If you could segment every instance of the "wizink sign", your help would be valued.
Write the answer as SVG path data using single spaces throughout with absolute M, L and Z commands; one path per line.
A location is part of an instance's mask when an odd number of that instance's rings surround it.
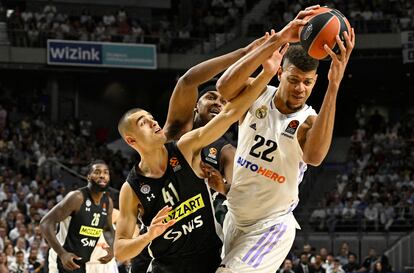
M 134 68 L 149 69 L 156 69 L 156 50 L 154 45 L 138 44 L 104 43 L 87 42 L 77 41 L 48 40 L 47 54 L 48 64 L 55 65 L 68 65 L 83 66 L 106 67 Z
M 64 64 L 70 63 L 75 64 L 98 64 L 102 65 L 102 45 L 98 44 L 81 43 L 73 42 L 62 41 L 58 41 L 48 40 L 48 64 L 57 64 L 55 63 Z

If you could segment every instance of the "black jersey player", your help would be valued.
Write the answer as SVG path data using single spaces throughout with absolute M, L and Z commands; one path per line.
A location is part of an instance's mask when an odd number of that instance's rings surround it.
M 87 178 L 88 182 L 87 186 L 68 193 L 64 199 L 60 202 L 45 215 L 41 221 L 40 227 L 43 235 L 51 247 L 48 257 L 48 268 L 50 273 L 74 272 L 85 273 L 85 263 L 88 262 L 98 240 L 102 233 L 110 247 L 107 249 L 108 254 L 98 260 L 103 263 L 108 263 L 113 257 L 113 253 L 112 249 L 114 233 L 111 220 L 112 216 L 113 204 L 112 200 L 105 192 L 109 185 L 109 172 L 107 164 L 100 160 L 90 163 Z M 55 230 L 56 224 L 59 224 L 57 234 Z

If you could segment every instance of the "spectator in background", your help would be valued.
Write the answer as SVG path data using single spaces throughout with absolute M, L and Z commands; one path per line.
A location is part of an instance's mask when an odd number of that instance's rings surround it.
M 319 254 L 321 257 L 324 264 L 328 255 L 328 252 L 326 248 L 322 247 L 321 249 L 320 247 Z
M 16 254 L 16 256 L 18 252 L 22 252 L 25 258 L 26 257 L 28 256 L 26 241 L 26 239 L 21 237 L 18 237 L 16 241 L 14 251 L 15 249 Z
M 277 272 L 278 273 L 294 273 L 296 272 L 292 270 L 293 266 L 292 260 L 288 259 L 285 259 L 285 260 L 282 266 Z
M 383 266 L 382 262 L 378 261 L 374 263 L 374 266 L 373 273 L 387 273 L 387 271 L 385 267 Z
M 9 267 L 9 272 L 12 273 L 28 273 L 28 264 L 25 262 L 24 257 L 24 253 L 21 251 L 17 251 L 15 257 L 16 257 L 15 262 L 11 263 L 11 264 Z
M 324 203 L 320 202 L 318 202 L 317 208 L 313 211 L 310 217 L 310 223 L 314 229 L 318 231 L 322 231 L 325 230 L 326 212 L 326 206 Z
M 300 256 L 300 261 L 298 265 L 294 268 L 294 272 L 297 273 L 314 273 L 314 268 L 310 266 L 309 261 L 308 254 L 304 252 L 302 252 Z
M 395 212 L 394 207 L 390 206 L 389 202 L 387 200 L 384 204 L 384 206 L 380 214 L 380 221 L 383 226 L 385 231 L 389 231 L 389 229 L 392 225 L 394 221 L 396 215 Z
M 13 263 L 14 263 L 16 259 L 15 255 L 14 248 L 11 242 L 7 242 L 4 249 L 4 253 L 6 254 L 7 262 L 8 266 L 9 266 Z
M 342 267 L 339 259 L 334 259 L 333 262 L 333 266 L 329 268 L 326 272 L 327 273 L 345 273 L 345 272 Z
M 363 224 L 364 230 L 366 230 L 373 226 L 376 232 L 378 229 L 378 211 L 376 207 L 374 207 L 372 203 L 369 203 L 368 207 L 364 209 L 364 219 Z
M 0 272 L 3 273 L 9 273 L 9 270 L 7 264 L 7 257 L 5 253 L 4 252 L 0 252 Z
M 326 257 L 326 259 L 322 266 L 323 266 L 323 267 L 326 271 L 328 273 L 328 271 L 332 270 L 332 269 L 334 265 L 334 257 L 333 253 L 328 253 Z
M 356 223 L 355 218 L 356 220 L 356 211 L 353 205 L 352 199 L 348 199 L 346 202 L 346 206 L 343 208 L 342 213 L 342 223 L 344 228 L 352 228 Z M 346 256 L 342 256 L 342 258 L 340 258 L 341 264 L 344 265 L 344 261 L 345 263 L 347 259 Z
M 41 263 L 38 258 L 39 252 L 38 248 L 34 248 L 32 247 L 30 251 L 30 253 L 28 257 L 29 271 L 29 272 L 33 272 L 37 273 L 41 272 L 41 271 L 43 267 L 43 262 Z
M 344 271 L 347 272 L 357 272 L 360 268 L 360 266 L 357 261 L 357 257 L 356 254 L 350 252 L 348 255 L 348 259 L 347 263 L 343 266 Z
M 307 255 L 308 257 L 308 261 L 311 265 L 312 264 L 316 261 L 315 260 L 314 250 L 313 250 L 311 245 L 309 244 L 305 244 L 303 247 L 303 253 Z
M 326 271 L 324 267 L 323 268 L 323 263 L 324 263 L 321 255 L 316 255 L 315 258 L 315 260 L 313 264 L 312 265 L 314 269 L 314 273 L 326 273 Z
M 348 243 L 344 242 L 343 242 L 340 249 L 340 252 L 336 258 L 337 259 L 338 259 L 342 266 L 348 263 L 349 247 Z
M 365 258 L 362 264 L 362 266 L 360 270 L 362 272 L 372 272 L 373 270 L 374 263 L 378 260 L 378 257 L 375 249 L 370 247 L 368 256 Z

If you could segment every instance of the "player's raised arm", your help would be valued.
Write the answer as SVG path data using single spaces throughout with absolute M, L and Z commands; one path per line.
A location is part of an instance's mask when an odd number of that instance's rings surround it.
M 275 34 L 273 29 L 270 33 L 271 37 L 265 41 L 262 45 L 239 60 L 227 69 L 217 82 L 217 90 L 226 100 L 230 100 L 237 96 L 237 95 L 242 89 L 254 71 L 278 49 L 284 44 L 298 42 L 299 40 L 298 32 L 299 28 L 307 23 L 303 18 L 313 13 L 313 10 L 320 6 L 316 5 L 299 12 L 295 19 L 287 24 L 281 31 Z
M 201 149 L 214 141 L 224 134 L 231 124 L 239 120 L 257 98 L 276 73 L 280 65 L 281 59 L 288 46 L 285 46 L 282 51 L 282 55 L 276 50 L 263 64 L 263 70 L 251 83 L 247 85 L 239 95 L 227 103 L 224 109 L 214 118 L 204 126 L 190 132 L 186 134 L 178 141 L 178 145 L 181 151 L 188 161 L 188 162 L 192 162 L 193 156 L 198 154 Z
M 298 138 L 300 133 L 303 137 L 302 143 L 303 155 L 303 160 L 307 163 L 318 167 L 328 153 L 332 138 L 335 116 L 337 95 L 341 81 L 355 43 L 355 34 L 353 28 L 349 36 L 346 31 L 344 35 L 346 43 L 346 49 L 344 44 L 337 35 L 336 39 L 340 49 L 340 53 L 336 54 L 325 45 L 325 49 L 332 59 L 330 69 L 328 73 L 328 77 L 329 83 L 320 111 L 317 117 L 313 116 L 307 119 L 308 126 L 304 127 L 306 132 L 302 132 L 298 131 Z
M 207 60 L 189 69 L 178 81 L 172 94 L 170 99 L 167 120 L 164 127 L 168 140 L 177 140 L 185 133 L 191 130 L 193 126 L 194 110 L 198 96 L 198 87 L 226 69 L 235 62 L 260 45 L 266 40 L 264 36 L 254 41 L 247 46 L 221 56 Z

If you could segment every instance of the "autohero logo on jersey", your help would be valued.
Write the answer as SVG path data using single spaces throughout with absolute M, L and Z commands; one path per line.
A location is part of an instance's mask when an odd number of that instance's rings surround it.
M 201 194 L 199 194 L 183 202 L 178 206 L 174 209 L 170 211 L 168 217 L 163 221 L 166 222 L 175 219 L 177 222 L 186 217 L 205 207 L 205 205 Z M 176 224 L 174 226 L 175 228 L 168 231 L 163 235 L 164 239 L 176 241 L 178 239 L 183 235 L 186 235 L 192 232 L 193 230 L 202 226 L 203 222 L 200 215 L 180 226 Z
M 254 163 L 239 156 L 237 160 L 237 165 L 238 165 L 247 169 L 254 173 L 256 173 L 276 182 L 280 183 L 284 183 L 286 179 L 286 177 L 277 173 L 277 172 L 265 168 Z

